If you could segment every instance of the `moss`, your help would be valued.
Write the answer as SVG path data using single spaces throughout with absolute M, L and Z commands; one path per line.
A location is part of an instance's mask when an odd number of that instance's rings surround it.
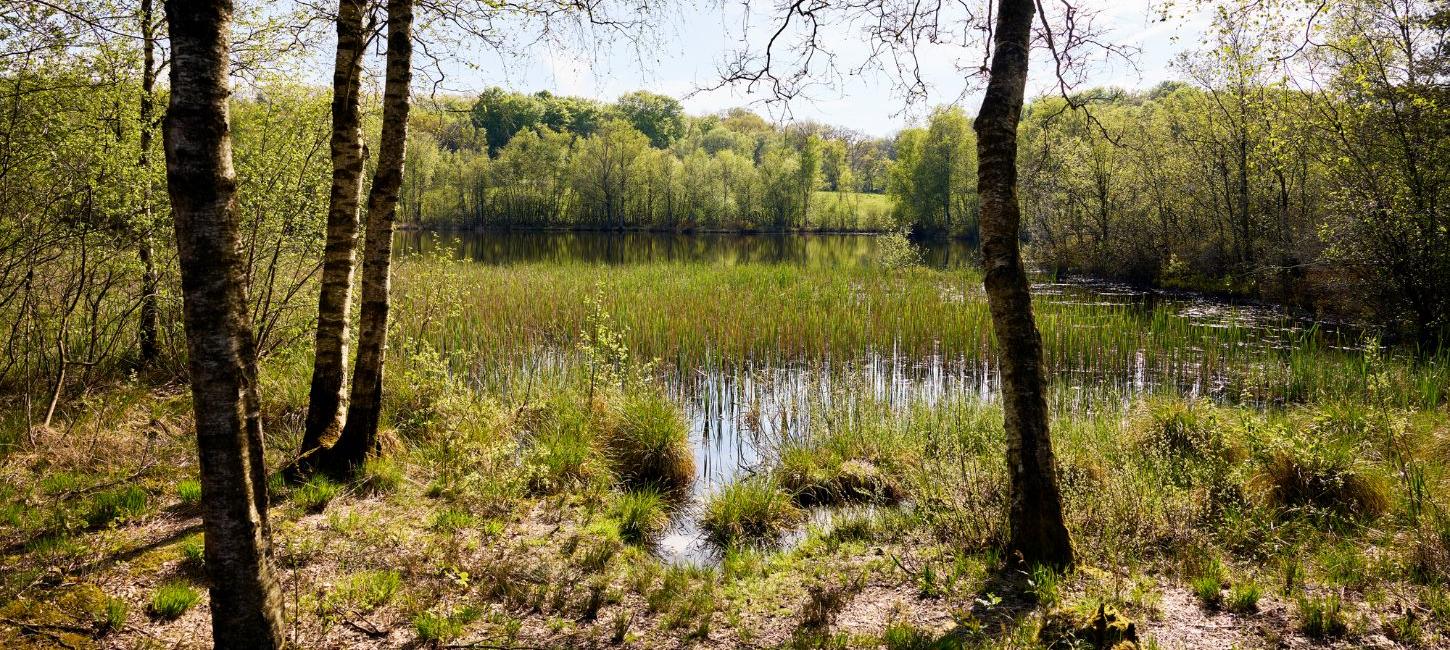
M 88 648 L 97 646 L 89 634 L 77 630 L 77 621 L 94 623 L 97 634 L 114 630 L 107 626 L 118 618 L 124 624 L 124 601 L 117 612 L 116 599 L 109 598 L 99 587 L 87 582 L 68 586 L 59 587 L 47 594 L 48 601 L 39 601 L 26 598 L 16 598 L 0 606 L 0 617 L 15 624 L 0 625 L 0 647 L 32 648 L 36 637 L 30 636 L 30 632 L 41 630 L 60 647 Z
M 1051 649 L 1079 648 L 1084 646 L 1102 649 L 1125 650 L 1137 647 L 1138 637 L 1135 623 L 1121 614 L 1113 607 L 1098 602 L 1096 608 L 1058 609 L 1047 614 L 1038 635 L 1039 642 Z

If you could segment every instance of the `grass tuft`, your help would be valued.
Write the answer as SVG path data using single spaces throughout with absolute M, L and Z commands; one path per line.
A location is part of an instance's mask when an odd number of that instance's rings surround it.
M 363 487 L 375 494 L 388 494 L 396 491 L 403 484 L 404 476 L 402 465 L 394 457 L 374 455 L 367 458 L 361 468 L 360 475 L 360 482 Z
M 188 479 L 179 482 L 176 486 L 177 496 L 182 504 L 188 506 L 193 506 L 199 504 L 202 496 L 202 491 L 200 481 L 193 479 Z
M 341 486 L 323 475 L 315 475 L 295 491 L 293 495 L 294 502 L 305 511 L 309 513 L 321 513 L 331 501 L 341 493 Z
M 617 498 L 613 506 L 612 515 L 619 523 L 619 535 L 624 542 L 636 544 L 651 541 L 664 532 L 669 522 L 666 501 L 658 491 L 648 488 L 640 490 L 628 492 Z
M 622 484 L 630 489 L 653 488 L 666 495 L 681 495 L 687 492 L 693 482 L 695 470 L 693 451 L 688 440 L 688 426 L 679 407 L 662 394 L 651 390 L 629 394 L 606 406 L 600 424 L 600 442 L 616 475 Z
M 753 477 L 731 483 L 710 497 L 700 524 L 710 540 L 718 545 L 726 547 L 741 543 L 758 543 L 774 541 L 788 527 L 803 519 L 803 513 L 773 479 Z
M 1267 500 L 1285 514 L 1300 513 L 1315 514 L 1324 513 L 1351 518 L 1374 518 L 1385 512 L 1390 504 L 1383 486 L 1367 474 L 1356 458 L 1356 451 L 1344 445 L 1324 444 L 1312 440 L 1305 443 L 1281 445 L 1270 452 L 1258 480 L 1264 486 Z
M 1300 631 L 1315 640 L 1342 636 L 1347 632 L 1348 627 L 1345 621 L 1340 596 L 1334 592 L 1321 596 L 1302 595 L 1297 602 Z
M 1258 610 L 1258 602 L 1261 596 L 1261 589 L 1258 584 L 1252 581 L 1241 581 L 1230 588 L 1225 604 L 1228 610 L 1237 613 L 1250 613 Z
M 149 610 L 153 616 L 165 620 L 173 620 L 178 618 L 193 606 L 200 601 L 200 593 L 190 585 L 181 581 L 172 581 L 162 585 L 153 593 L 149 606 Z
M 103 527 L 114 522 L 119 523 L 134 519 L 145 513 L 149 501 L 147 493 L 139 487 L 130 486 L 98 493 L 91 498 L 86 519 L 88 525 L 92 527 Z

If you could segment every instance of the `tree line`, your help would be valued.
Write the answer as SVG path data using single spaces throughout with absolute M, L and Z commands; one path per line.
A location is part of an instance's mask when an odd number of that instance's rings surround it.
M 1244 293 L 1385 327 L 1433 353 L 1450 328 L 1450 231 L 1443 213 L 1450 191 L 1450 58 L 1446 57 L 1450 14 L 1421 7 L 1408 12 L 1394 3 L 1350 2 L 1340 4 L 1323 28 L 1324 45 L 1297 53 L 1296 68 L 1286 68 L 1271 46 L 1273 36 L 1228 13 L 1218 17 L 1207 45 L 1178 62 L 1186 82 L 1167 82 L 1143 92 L 1102 89 L 1032 102 L 1022 120 L 1021 188 L 1032 255 L 1045 266 L 1168 286 Z M 1070 101 L 1088 106 L 1086 111 L 1070 109 Z
M 611 104 L 541 92 L 527 95 L 491 87 L 470 104 L 466 98 L 442 98 L 415 120 L 401 216 L 414 225 L 438 228 L 545 228 L 762 231 L 827 230 L 839 231 L 888 230 L 895 226 L 884 199 L 883 190 L 890 142 L 818 123 L 797 123 L 780 129 L 750 110 L 734 109 L 715 115 L 687 116 L 678 100 L 646 91 L 630 92 Z

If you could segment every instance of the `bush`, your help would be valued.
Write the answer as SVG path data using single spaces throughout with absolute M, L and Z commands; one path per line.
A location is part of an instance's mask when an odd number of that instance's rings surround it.
M 693 451 L 689 443 L 687 422 L 678 406 L 658 392 L 645 391 L 624 396 L 617 405 L 606 407 L 601 428 L 601 443 L 616 475 L 622 484 L 631 489 L 653 488 L 666 495 L 679 496 L 687 493 L 694 480 L 695 469 Z
M 177 581 L 172 581 L 161 586 L 154 592 L 150 602 L 149 609 L 154 616 L 166 620 L 174 620 L 183 614 L 200 600 L 199 592 L 185 582 Z
M 615 501 L 612 514 L 619 524 L 619 534 L 621 539 L 629 543 L 640 543 L 652 540 L 664 531 L 669 522 L 665 501 L 659 492 L 652 489 L 647 488 L 642 490 L 629 492 L 622 495 Z
M 731 483 L 710 497 L 700 524 L 711 541 L 721 546 L 730 546 L 741 542 L 756 543 L 774 541 L 784 529 L 800 521 L 804 515 L 775 481 L 756 477 Z
M 1375 518 L 1388 508 L 1388 499 L 1381 483 L 1365 473 L 1365 469 L 1357 460 L 1353 449 L 1312 440 L 1305 444 L 1279 445 L 1270 451 L 1260 475 L 1257 479 L 1269 503 L 1286 514 L 1300 512 L 1312 514 L 1325 513 L 1343 517 Z

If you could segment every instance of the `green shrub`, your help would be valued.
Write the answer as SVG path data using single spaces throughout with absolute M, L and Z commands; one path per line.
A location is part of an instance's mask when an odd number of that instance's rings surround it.
M 187 583 L 180 581 L 173 581 L 163 584 L 153 594 L 150 602 L 149 609 L 153 616 L 166 620 L 177 619 L 200 600 L 200 593 Z
M 341 493 L 341 486 L 323 475 L 315 475 L 295 491 L 293 495 L 294 501 L 308 513 L 321 513 L 331 501 Z
M 115 522 L 123 522 L 141 516 L 147 508 L 148 496 L 144 489 L 134 486 L 99 492 L 91 498 L 86 518 L 87 524 L 93 527 L 105 526 Z
M 653 488 L 666 495 L 682 495 L 687 493 L 694 479 L 695 468 L 693 452 L 688 439 L 688 426 L 679 407 L 662 394 L 646 390 L 627 395 L 606 408 L 601 418 L 601 442 L 614 473 L 623 485 L 632 489 Z
M 618 521 L 620 538 L 629 543 L 640 543 L 652 540 L 664 531 L 669 522 L 665 500 L 658 491 L 648 488 L 636 491 L 628 492 L 616 498 L 611 515 Z
M 177 495 L 181 503 L 189 506 L 198 504 L 202 496 L 202 491 L 200 481 L 193 479 L 188 479 L 179 482 L 176 486 Z
M 752 477 L 729 484 L 709 498 L 700 524 L 710 540 L 721 546 L 730 546 L 741 542 L 752 543 L 774 541 L 784 529 L 800 521 L 804 514 L 773 479 Z

